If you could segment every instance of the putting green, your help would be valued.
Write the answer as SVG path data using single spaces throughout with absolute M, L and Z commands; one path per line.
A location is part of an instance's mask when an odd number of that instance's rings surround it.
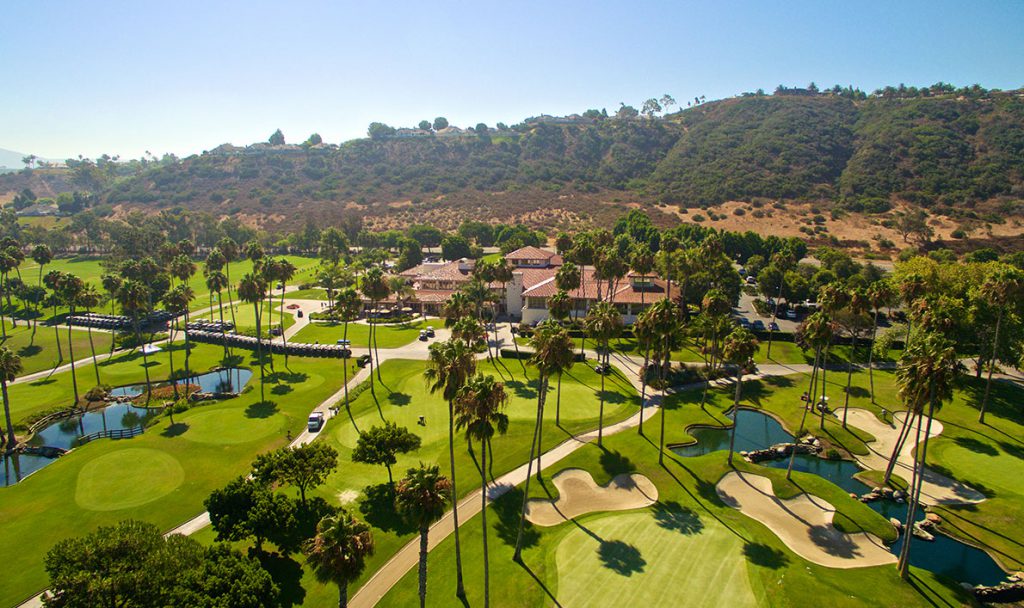
M 259 405 L 252 405 L 249 410 L 233 409 L 218 409 L 199 412 L 181 421 L 188 426 L 182 437 L 194 442 L 208 444 L 239 444 L 259 440 L 275 433 L 284 424 L 281 418 L 268 410 L 264 411 Z M 246 415 L 250 409 L 253 416 Z
M 750 584 L 740 539 L 720 525 L 700 519 L 690 511 L 681 512 L 677 519 L 686 525 L 661 527 L 652 510 L 642 512 L 603 516 L 597 519 L 585 519 L 581 523 L 591 534 L 576 526 L 558 544 L 555 555 L 558 582 L 556 594 L 563 606 L 655 606 L 674 605 L 742 608 L 759 606 Z M 672 518 L 663 518 L 662 522 L 672 522 Z
M 170 493 L 183 483 L 185 474 L 181 465 L 175 457 L 163 451 L 149 448 L 129 448 L 108 453 L 85 464 L 79 472 L 75 494 L 76 503 L 82 508 L 94 511 L 110 511 L 135 507 L 154 501 Z

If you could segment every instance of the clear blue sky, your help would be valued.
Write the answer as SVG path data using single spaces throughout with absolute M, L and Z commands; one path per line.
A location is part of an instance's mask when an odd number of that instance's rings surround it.
M 171 2 L 48 0 L 3 3 L 0 13 L 0 147 L 51 158 L 108 153 L 136 157 L 144 152 L 190 154 L 227 142 L 241 145 L 264 140 L 278 127 L 290 142 L 299 142 L 316 130 L 330 143 L 363 136 L 368 123 L 377 120 L 402 127 L 443 114 L 455 125 L 513 123 L 539 113 L 566 114 L 594 107 L 615 110 L 621 101 L 639 106 L 645 98 L 669 93 L 682 102 L 699 94 L 711 99 L 778 85 L 852 84 L 868 91 L 889 84 L 927 85 L 939 81 L 1007 89 L 1024 86 L 1024 1 L 802 1 L 464 2 L 347 1 L 177 0 Z

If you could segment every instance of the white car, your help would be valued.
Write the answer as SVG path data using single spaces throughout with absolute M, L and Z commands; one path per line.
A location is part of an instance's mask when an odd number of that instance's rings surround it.
M 320 412 L 315 412 L 310 415 L 308 419 L 308 423 L 307 427 L 310 432 L 317 432 L 321 429 L 324 424 L 325 420 L 324 414 Z

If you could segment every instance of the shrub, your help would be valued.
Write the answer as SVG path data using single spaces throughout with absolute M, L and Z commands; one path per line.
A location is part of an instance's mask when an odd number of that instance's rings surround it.
M 737 216 L 741 216 L 745 215 L 746 211 L 742 208 L 735 208 L 732 213 Z
M 699 214 L 695 214 L 692 218 L 694 222 L 699 222 L 697 223 L 703 222 L 705 221 L 705 217 L 703 215 Z
M 962 229 L 957 228 L 951 232 L 950 236 L 955 239 L 963 239 L 967 237 L 966 232 Z

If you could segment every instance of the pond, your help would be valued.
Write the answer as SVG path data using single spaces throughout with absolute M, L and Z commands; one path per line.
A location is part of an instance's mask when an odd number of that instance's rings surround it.
M 986 552 L 942 534 L 936 534 L 933 542 L 913 537 L 910 564 L 962 582 L 973 584 L 994 585 L 1006 580 L 1007 575 Z M 735 447 L 736 452 L 764 449 L 778 443 L 792 442 L 793 438 L 774 418 L 759 411 L 740 409 Z M 855 462 L 844 460 L 830 460 L 808 455 L 797 455 L 793 465 L 795 470 L 817 474 L 850 493 L 863 494 L 869 487 L 854 477 L 861 469 Z M 691 431 L 698 443 L 672 449 L 681 456 L 691 457 L 728 449 L 731 429 L 696 428 Z M 892 501 L 878 500 L 866 504 L 887 519 L 894 517 L 904 523 L 907 516 L 907 505 Z M 788 467 L 789 459 L 762 461 L 761 466 L 784 469 Z M 889 548 L 892 553 L 898 555 L 905 538 L 902 534 Z M 925 518 L 924 509 L 917 509 L 916 521 Z
M 201 392 L 216 393 L 237 393 L 241 391 L 253 376 L 253 372 L 249 369 L 235 368 L 225 368 L 194 376 L 187 380 L 183 379 L 177 379 L 172 382 L 176 384 L 190 384 L 199 386 Z M 133 397 L 143 394 L 145 388 L 144 384 L 119 387 L 111 390 L 111 396 L 120 396 Z M 170 382 L 163 382 L 162 385 L 170 385 Z
M 136 407 L 126 403 L 119 403 L 81 414 L 58 420 L 38 431 L 29 442 L 30 447 L 50 447 L 68 450 L 78 445 L 79 438 L 97 432 L 111 430 L 126 430 L 142 426 L 149 417 L 157 415 L 157 410 Z M 3 456 L 0 477 L 3 486 L 11 485 L 20 481 L 30 474 L 52 463 L 55 459 L 40 455 L 27 453 Z

